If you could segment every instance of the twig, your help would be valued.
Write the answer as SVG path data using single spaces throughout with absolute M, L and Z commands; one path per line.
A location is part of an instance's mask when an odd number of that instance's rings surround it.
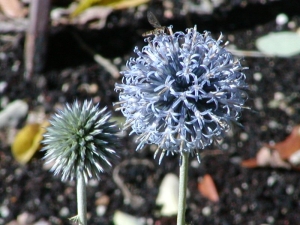
M 103 57 L 99 54 L 94 51 L 85 43 L 83 41 L 76 33 L 73 33 L 74 38 L 76 39 L 82 49 L 84 50 L 93 57 L 96 62 L 103 67 L 106 71 L 110 73 L 113 78 L 117 79 L 121 76 L 120 75 L 118 68 L 107 59 Z
M 264 54 L 264 53 L 257 51 L 252 51 L 242 50 L 230 49 L 230 51 L 233 55 L 237 56 L 246 57 L 257 57 L 255 58 L 264 57 L 277 57 L 274 55 Z
M 26 18 L 13 18 L 13 19 L 5 17 L 1 15 L 0 16 L 0 33 L 18 33 L 25 32 L 29 24 L 29 20 Z
M 113 179 L 114 181 L 121 190 L 122 193 L 124 197 L 124 202 L 129 205 L 133 208 L 137 208 L 136 209 L 142 206 L 145 202 L 145 200 L 139 196 L 134 195 L 132 194 L 124 183 L 124 182 L 119 175 L 119 172 L 121 168 L 127 165 L 145 165 L 151 168 L 154 168 L 154 166 L 152 162 L 148 160 L 144 159 L 132 159 L 130 160 L 125 160 L 115 167 L 113 173 Z
M 44 68 L 45 62 L 45 58 L 47 43 L 47 38 L 49 18 L 49 13 L 51 4 L 49 0 L 32 0 L 30 6 L 30 20 L 29 25 L 26 36 L 24 55 L 25 61 L 25 79 L 29 80 L 34 72 L 40 72 Z

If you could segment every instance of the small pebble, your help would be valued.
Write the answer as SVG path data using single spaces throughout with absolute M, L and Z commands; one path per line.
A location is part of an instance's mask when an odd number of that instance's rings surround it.
M 92 179 L 88 181 L 88 186 L 93 187 L 97 187 L 99 185 L 99 181 L 95 179 Z
M 3 205 L 4 206 L 0 206 L 0 213 L 1 217 L 6 218 L 8 215 L 9 217 L 10 212 L 9 208 L 7 206 Z
M 105 213 L 107 209 L 107 206 L 103 205 L 100 205 L 96 207 L 96 212 L 98 216 L 103 216 Z
M 297 23 L 294 21 L 290 21 L 288 24 L 288 28 L 292 30 L 296 28 L 297 27 Z
M 258 72 L 257 72 L 253 74 L 253 77 L 255 81 L 261 81 L 262 77 L 262 74 Z
M 63 202 L 64 200 L 64 195 L 58 195 L 57 198 L 57 202 Z
M 234 164 L 241 164 L 242 160 L 242 158 L 238 156 L 234 156 L 230 158 L 230 162 Z
M 244 182 L 244 184 L 243 182 L 241 186 L 244 190 L 248 190 L 249 186 L 248 184 Z
M 202 214 L 205 216 L 210 216 L 212 211 L 210 207 L 208 206 L 204 207 L 202 210 Z
M 279 125 L 277 121 L 273 120 L 271 120 L 271 122 L 270 120 L 268 124 L 269 128 L 274 129 L 278 128 Z
M 278 14 L 276 18 L 276 24 L 279 25 L 283 25 L 287 23 L 288 21 L 289 20 L 287 15 L 283 13 L 279 14 Z
M 62 217 L 68 217 L 70 212 L 68 211 L 70 210 L 66 207 L 62 207 L 60 211 L 59 210 L 59 215 Z
M 241 208 L 241 212 L 246 213 L 248 210 L 248 206 L 247 205 L 243 205 Z
M 288 195 L 292 195 L 294 193 L 295 189 L 293 185 L 288 185 L 286 188 L 286 192 Z
M 264 106 L 263 107 L 263 102 L 262 98 L 258 98 L 260 97 L 254 99 L 254 105 L 257 110 L 262 110 Z
M 282 208 L 281 211 L 282 214 L 285 215 L 288 213 L 288 209 L 286 208 Z
M 250 208 L 250 210 L 254 211 L 257 207 L 257 203 L 252 203 L 249 208 Z
M 43 220 L 40 220 L 36 222 L 32 225 L 51 225 L 51 223 L 47 221 Z
M 113 59 L 113 63 L 116 65 L 120 65 L 122 61 L 122 58 L 120 57 L 115 58 Z
M 266 219 L 269 224 L 273 224 L 275 221 L 274 217 L 270 216 L 268 216 L 267 219 Z
M 236 187 L 233 189 L 233 191 L 236 195 L 237 197 L 241 197 L 242 196 L 242 192 L 241 192 L 240 188 Z
M 200 165 L 198 161 L 196 160 L 192 160 L 190 164 L 192 168 L 199 168 Z
M 34 215 L 27 212 L 24 212 L 18 216 L 17 217 L 17 222 L 20 224 L 33 224 L 34 219 L 35 221 L 35 217 Z
M 222 143 L 222 145 L 221 145 L 223 150 L 228 150 L 229 148 L 229 147 L 228 143 Z
M 281 101 L 279 100 L 284 100 L 285 98 L 285 97 L 284 93 L 280 92 L 275 92 L 274 95 L 274 100 Z
M 270 188 L 271 187 L 276 183 L 277 179 L 275 176 L 271 176 L 270 177 L 269 176 L 267 180 L 267 184 Z
M 243 216 L 240 214 L 235 214 L 234 217 L 234 221 L 236 224 L 240 224 L 242 220 Z
M 7 82 L 3 81 L 1 81 L 0 84 L 0 93 L 4 92 L 4 91 L 7 86 Z
M 243 132 L 241 133 L 240 134 L 240 138 L 243 142 L 244 141 L 248 140 L 249 137 L 247 133 Z

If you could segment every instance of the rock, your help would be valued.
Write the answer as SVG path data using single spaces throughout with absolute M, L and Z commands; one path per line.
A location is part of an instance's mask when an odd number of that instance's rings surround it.
M 35 217 L 34 215 L 27 212 L 23 212 L 22 214 L 18 215 L 17 220 L 18 224 L 26 225 L 29 224 L 33 224 L 34 219 L 35 221 Z
M 114 225 L 145 225 L 146 223 L 144 219 L 135 217 L 133 216 L 120 211 L 117 211 L 114 213 L 113 220 Z
M 161 211 L 161 215 L 164 216 L 169 216 L 176 215 L 178 210 L 178 206 L 179 186 L 179 180 L 177 176 L 177 175 L 169 173 L 164 177 L 160 186 L 158 196 L 156 200 L 156 204 L 160 206 L 162 206 Z
M 14 127 L 27 115 L 28 109 L 28 104 L 25 102 L 21 100 L 15 100 L 6 106 L 6 108 L 1 111 L 0 114 L 0 129 L 6 127 Z

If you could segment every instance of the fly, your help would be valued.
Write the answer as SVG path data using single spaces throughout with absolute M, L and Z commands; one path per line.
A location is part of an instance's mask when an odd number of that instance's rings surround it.
M 152 35 L 156 35 L 154 36 L 166 33 L 168 33 L 168 30 L 166 26 L 161 26 L 161 25 L 155 16 L 152 12 L 148 11 L 147 14 L 147 16 L 149 23 L 156 29 L 148 31 L 142 34 L 143 37 L 151 36 Z

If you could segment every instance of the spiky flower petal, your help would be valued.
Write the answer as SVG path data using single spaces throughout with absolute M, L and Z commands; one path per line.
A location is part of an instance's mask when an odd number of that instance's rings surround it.
M 47 152 L 44 158 L 48 163 L 54 161 L 54 165 L 51 169 L 55 175 L 60 174 L 62 175 L 62 180 L 70 180 L 77 179 L 81 171 L 86 181 L 90 178 L 100 179 L 100 174 L 111 166 L 117 155 L 114 149 L 117 145 L 118 142 L 116 134 L 118 131 L 115 124 L 109 121 L 110 117 L 110 113 L 106 112 L 106 107 L 100 110 L 97 105 L 93 106 L 92 101 L 86 101 L 81 105 L 76 101 L 71 105 L 67 104 L 65 108 L 54 115 L 50 121 L 51 124 L 44 135 L 44 139 L 42 143 L 46 146 L 42 149 Z
M 239 61 L 234 59 L 233 55 L 221 45 L 222 39 L 214 40 L 208 31 L 201 35 L 195 28 L 187 29 L 187 33 L 179 32 L 173 33 L 169 27 L 170 34 L 163 33 L 155 36 L 152 40 L 148 38 L 148 44 L 141 51 L 135 48 L 135 52 L 139 57 L 130 59 L 127 63 L 128 70 L 123 71 L 123 84 L 116 84 L 115 88 L 119 92 L 119 107 L 126 119 L 125 128 L 132 127 L 132 133 L 137 133 L 139 143 L 137 150 L 142 148 L 146 144 L 158 144 L 158 150 L 162 150 L 160 162 L 165 153 L 181 153 L 182 151 L 198 155 L 198 151 L 216 140 L 223 138 L 225 134 L 231 127 L 231 123 L 237 121 L 247 98 L 244 70 Z

